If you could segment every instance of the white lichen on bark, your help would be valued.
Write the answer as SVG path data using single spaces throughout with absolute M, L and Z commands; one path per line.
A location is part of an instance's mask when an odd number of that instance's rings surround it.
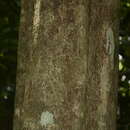
M 34 40 L 33 38 L 33 43 L 36 44 L 37 42 L 39 29 L 40 23 L 40 10 L 41 4 L 41 0 L 36 0 L 36 3 L 34 9 L 33 23 L 33 36 Z
M 107 33 L 106 31 L 107 41 L 106 48 L 108 52 L 109 55 L 112 55 L 114 52 L 115 45 L 114 44 L 114 36 L 113 32 L 111 28 L 108 28 Z
M 115 48 L 114 36 L 112 28 L 108 28 L 107 33 L 106 31 L 107 42 L 107 46 L 106 46 L 108 54 L 110 55 L 109 59 L 111 60 L 109 61 L 111 64 L 111 68 L 115 67 L 114 66 L 114 62 L 113 64 L 114 60 L 114 56 Z
M 47 111 L 43 112 L 42 111 L 40 122 L 41 126 L 43 126 L 47 127 L 47 125 L 53 125 L 54 121 L 54 117 L 53 114 Z

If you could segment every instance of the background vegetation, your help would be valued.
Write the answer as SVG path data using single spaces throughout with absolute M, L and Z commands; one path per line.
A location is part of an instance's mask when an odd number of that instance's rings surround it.
M 15 86 L 16 70 L 17 56 L 17 52 L 18 34 L 18 28 L 20 9 L 20 1 L 18 0 L 1 0 L 0 3 L 0 130 L 12 130 L 12 124 L 13 110 L 14 102 Z
M 120 25 L 119 48 L 119 89 L 118 93 L 119 109 L 117 115 L 118 113 L 118 130 L 130 130 L 130 0 L 122 0 L 121 2 L 120 19 Z
M 16 75 L 17 55 L 18 33 L 19 20 L 20 8 L 20 0 L 3 0 L 1 1 L 0 2 L 0 130 L 12 130 L 12 124 L 14 105 L 15 85 Z M 118 122 L 118 130 L 130 130 L 130 0 L 121 0 L 120 21 L 119 45 L 119 81 L 118 98 L 119 104 L 117 115 L 118 119 L 117 124 Z

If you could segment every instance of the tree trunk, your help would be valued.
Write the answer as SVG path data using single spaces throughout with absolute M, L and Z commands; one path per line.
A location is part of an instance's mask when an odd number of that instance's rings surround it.
M 22 0 L 21 21 L 18 54 L 18 67 L 17 78 L 16 99 L 14 125 L 14 130 L 116 130 L 116 121 L 117 77 L 117 60 L 114 59 L 117 58 L 117 46 L 117 28 L 118 24 L 117 19 L 118 5 L 118 0 L 63 0 Z

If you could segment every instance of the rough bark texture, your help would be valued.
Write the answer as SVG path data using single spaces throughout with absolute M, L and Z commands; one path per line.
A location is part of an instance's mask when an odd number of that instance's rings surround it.
M 116 130 L 116 103 L 117 73 L 116 69 L 117 61 L 115 59 L 116 46 L 117 20 L 118 0 L 63 0 L 22 0 L 20 35 L 20 39 L 18 53 L 18 72 L 17 77 L 16 100 L 16 105 L 14 123 L 14 130 Z

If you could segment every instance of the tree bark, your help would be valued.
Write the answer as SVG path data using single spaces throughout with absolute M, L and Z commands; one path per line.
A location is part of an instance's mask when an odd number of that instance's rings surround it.
M 117 36 L 118 24 L 117 15 L 119 4 L 118 0 L 103 0 L 99 1 L 91 0 L 29 0 L 31 1 L 22 0 L 21 21 L 19 38 L 17 80 L 14 125 L 14 130 L 89 130 L 116 130 L 117 81 Z

